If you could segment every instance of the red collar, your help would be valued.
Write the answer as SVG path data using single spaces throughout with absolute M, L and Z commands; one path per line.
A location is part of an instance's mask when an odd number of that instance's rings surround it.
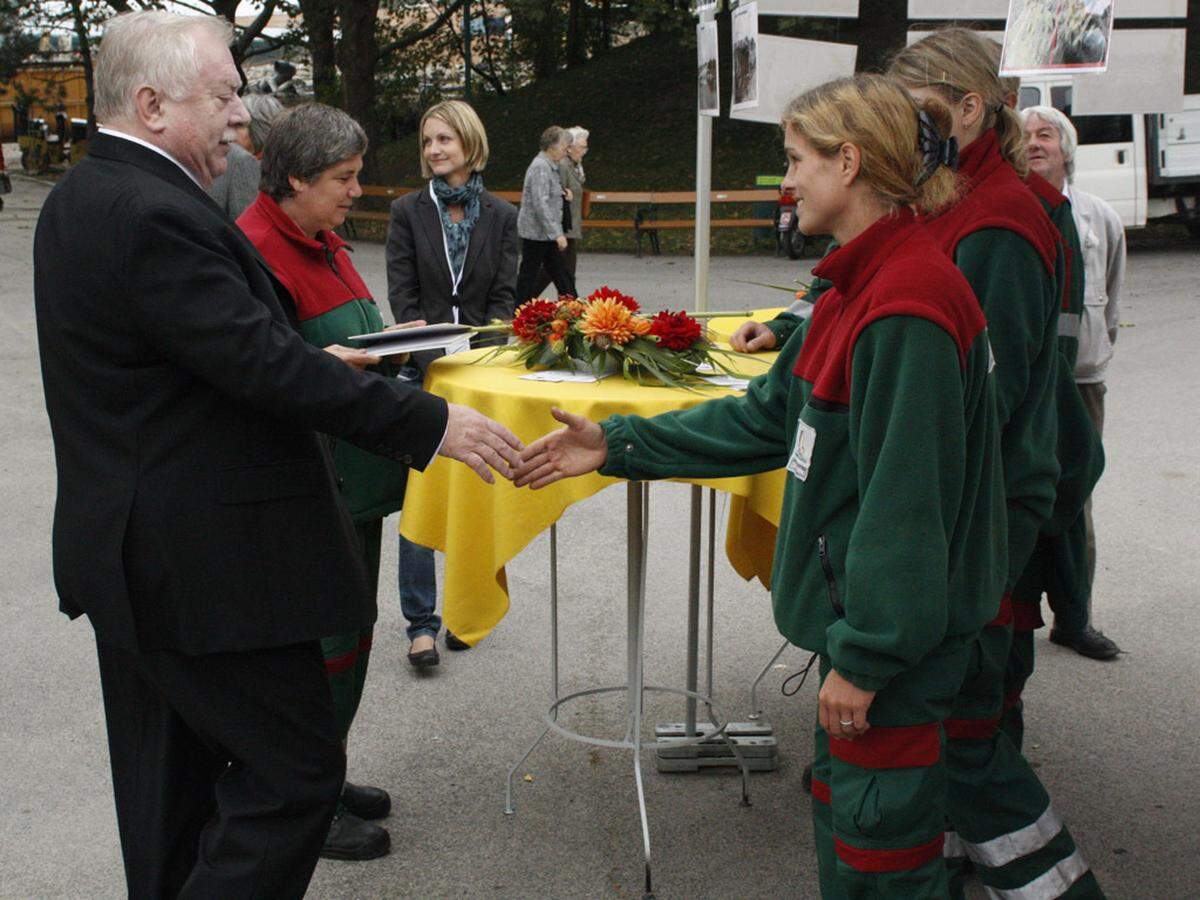
M 897 212 L 883 216 L 847 244 L 836 249 L 822 260 L 813 270 L 815 277 L 830 280 L 844 299 L 849 300 L 858 295 L 876 274 L 898 244 L 905 240 L 917 226 L 916 214 L 908 207 L 901 207 Z
M 999 167 L 1007 163 L 1000 151 L 998 133 L 993 129 L 989 129 L 959 153 L 958 172 L 968 179 L 972 188 L 983 181 Z
M 319 231 L 316 240 L 303 233 L 295 222 L 279 205 L 273 198 L 260 191 L 255 202 L 263 215 L 279 233 L 292 243 L 307 250 L 335 254 L 344 248 L 352 250 L 350 246 L 334 232 L 326 230 Z

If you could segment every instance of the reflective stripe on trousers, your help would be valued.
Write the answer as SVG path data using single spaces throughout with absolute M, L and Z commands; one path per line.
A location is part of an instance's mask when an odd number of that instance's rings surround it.
M 1022 887 L 1004 890 L 984 886 L 987 897 L 999 900 L 1053 900 L 1060 897 L 1074 884 L 1088 872 L 1088 867 L 1080 852 L 1077 850 L 1042 875 Z
M 998 868 L 1045 847 L 1062 829 L 1063 822 L 1052 806 L 1048 806 L 1041 816 L 1033 823 L 1015 831 L 981 843 L 971 843 L 955 834 L 955 841 L 964 851 L 952 855 L 965 855 L 977 864 L 993 868 Z

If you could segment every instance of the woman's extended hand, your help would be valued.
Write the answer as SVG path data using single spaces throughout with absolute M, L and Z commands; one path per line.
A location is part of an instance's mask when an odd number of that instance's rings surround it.
M 859 688 L 843 677 L 834 669 L 829 672 L 819 692 L 819 723 L 831 737 L 850 740 L 865 733 L 870 727 L 866 714 L 876 693 Z
M 425 326 L 428 323 L 424 320 L 415 320 L 409 322 L 399 323 L 388 326 L 385 327 L 384 331 L 396 331 Z
M 748 353 L 775 349 L 776 344 L 776 336 L 764 323 L 749 321 L 740 326 L 731 337 L 730 346 L 734 351 Z
M 530 485 L 534 489 L 539 489 L 564 478 L 585 474 L 599 469 L 607 459 L 607 446 L 602 429 L 599 425 L 583 417 L 568 413 L 558 408 L 552 408 L 551 413 L 556 420 L 565 424 L 566 428 L 549 433 L 526 447 L 521 456 L 521 461 L 513 474 L 516 487 Z
M 366 367 L 380 362 L 380 357 L 373 355 L 367 351 L 355 348 L 351 348 L 336 344 L 331 344 L 322 349 L 341 360 L 351 367 L 361 371 Z

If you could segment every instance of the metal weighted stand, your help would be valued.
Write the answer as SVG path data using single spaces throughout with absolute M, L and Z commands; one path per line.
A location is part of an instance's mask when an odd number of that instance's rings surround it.
M 642 837 L 644 872 L 644 898 L 652 898 L 651 848 L 641 755 L 643 749 L 660 746 L 660 742 L 641 740 L 644 694 L 649 691 L 679 695 L 685 698 L 694 718 L 697 701 L 706 704 L 712 719 L 717 718 L 711 696 L 697 693 L 693 666 L 686 690 L 644 684 L 644 642 L 646 559 L 649 512 L 649 491 L 641 482 L 628 482 L 627 489 L 627 676 L 625 685 L 591 688 L 564 695 L 559 694 L 558 646 L 557 529 L 552 525 L 550 538 L 551 548 L 551 703 L 545 715 L 546 726 L 507 774 L 504 813 L 512 816 L 515 812 L 512 798 L 513 778 L 551 730 L 571 740 L 597 746 L 631 750 Z M 564 704 L 581 697 L 622 692 L 626 698 L 626 732 L 622 739 L 601 738 L 577 732 L 558 722 L 558 710 Z M 725 726 L 711 724 L 702 733 L 693 726 L 693 735 L 674 739 L 677 747 L 723 740 L 742 769 L 742 805 L 748 805 L 749 763 L 725 734 Z M 698 627 L 689 619 L 689 660 L 694 663 Z M 698 608 L 698 554 L 692 570 Z M 698 533 L 700 511 L 697 506 L 693 511 L 694 526 Z
M 778 749 L 770 726 L 752 721 L 728 723 L 721 729 L 715 729 L 712 703 L 707 703 L 709 722 L 698 722 L 696 699 L 689 696 L 685 709 L 685 721 L 665 723 L 656 727 L 657 747 L 656 761 L 659 772 L 696 772 L 703 768 L 739 766 L 746 783 L 749 771 L 771 771 L 778 766 Z M 689 691 L 696 691 L 698 678 L 699 610 L 703 492 L 701 487 L 693 485 L 691 496 L 691 529 L 688 610 L 688 637 L 686 678 Z M 707 575 L 706 696 L 713 697 L 714 639 L 713 621 L 716 541 L 716 491 L 710 488 Z M 704 733 L 714 733 L 714 738 L 703 738 Z

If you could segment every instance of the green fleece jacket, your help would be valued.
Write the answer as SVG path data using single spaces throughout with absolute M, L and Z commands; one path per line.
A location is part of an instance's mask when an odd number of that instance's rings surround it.
M 876 691 L 943 643 L 968 639 L 996 615 L 1006 578 L 1005 513 L 989 352 L 983 318 L 965 282 L 909 213 L 883 219 L 820 264 L 818 274 L 833 281 L 808 321 L 796 330 L 768 374 L 754 380 L 745 395 L 718 399 L 688 410 L 650 418 L 614 416 L 603 423 L 609 453 L 603 473 L 637 480 L 748 474 L 789 467 L 772 574 L 773 609 L 779 630 L 794 644 L 829 656 L 838 672 L 862 688 Z
M 1070 203 L 1062 193 L 1033 172 L 1025 179 L 1061 237 L 1064 254 L 1059 271 L 1059 290 L 1062 296 L 1058 329 L 1058 360 L 1055 397 L 1058 420 L 1058 435 L 1056 454 L 1061 469 L 1052 513 L 1042 532 L 1051 536 L 1062 534 L 1082 512 L 1083 506 L 1103 472 L 1105 462 L 1102 443 L 1080 395 L 1073 375 L 1078 352 L 1078 337 L 1084 302 L 1084 267 L 1082 250 Z

